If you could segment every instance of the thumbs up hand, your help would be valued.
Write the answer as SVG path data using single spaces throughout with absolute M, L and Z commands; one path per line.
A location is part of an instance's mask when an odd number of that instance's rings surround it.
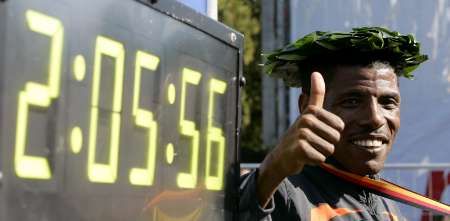
M 323 107 L 325 96 L 325 83 L 321 74 L 315 71 L 311 76 L 311 85 L 310 94 L 308 97 L 308 106 L 304 109 L 299 117 L 284 134 L 276 148 L 269 153 L 259 167 L 257 181 L 257 196 L 260 206 L 266 207 L 270 198 L 276 190 L 277 187 L 285 177 L 301 172 L 305 164 L 314 165 L 323 163 L 327 157 L 333 154 L 335 149 L 334 145 L 338 143 L 340 139 L 340 134 L 344 128 L 344 122 L 336 115 L 322 108 Z
M 307 107 L 296 121 L 287 131 L 281 139 L 279 143 L 272 153 L 272 162 L 274 167 L 285 177 L 295 174 L 301 171 L 305 164 L 316 165 L 324 162 L 326 158 L 334 153 L 334 145 L 340 141 L 340 134 L 344 128 L 344 122 L 336 115 L 322 108 L 323 107 L 325 96 L 325 83 L 321 74 L 315 71 L 311 76 L 311 88 Z

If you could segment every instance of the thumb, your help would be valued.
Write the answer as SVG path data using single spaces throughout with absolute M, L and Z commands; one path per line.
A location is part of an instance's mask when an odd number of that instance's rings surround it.
M 311 84 L 309 100 L 308 104 L 316 106 L 322 108 L 323 106 L 325 94 L 325 84 L 324 80 L 322 76 L 319 72 L 313 72 L 311 75 Z

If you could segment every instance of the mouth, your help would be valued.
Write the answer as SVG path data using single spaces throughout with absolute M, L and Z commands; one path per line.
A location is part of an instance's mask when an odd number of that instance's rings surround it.
M 384 147 L 389 141 L 389 140 L 386 136 L 382 135 L 376 135 L 378 136 L 371 135 L 369 136 L 362 136 L 354 138 L 350 140 L 350 143 L 357 147 L 367 150 L 372 150 L 372 151 L 380 149 Z

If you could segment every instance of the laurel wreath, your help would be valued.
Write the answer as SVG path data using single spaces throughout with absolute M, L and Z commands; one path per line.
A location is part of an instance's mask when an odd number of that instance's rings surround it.
M 305 74 L 311 74 L 303 71 L 301 67 L 314 60 L 320 62 L 323 57 L 332 57 L 332 55 L 342 55 L 357 56 L 364 55 L 368 56 L 375 55 L 388 61 L 395 69 L 398 76 L 402 76 L 409 79 L 413 79 L 412 71 L 416 69 L 420 64 L 428 59 L 428 56 L 420 53 L 420 43 L 418 43 L 412 34 L 402 35 L 398 32 L 388 30 L 387 28 L 377 27 L 362 27 L 358 28 L 353 28 L 351 32 L 346 33 L 340 32 L 325 32 L 319 31 L 313 32 L 290 44 L 269 54 L 263 54 L 266 59 L 264 66 L 264 72 L 271 76 L 283 79 L 287 86 L 296 87 L 301 87 L 301 76 Z

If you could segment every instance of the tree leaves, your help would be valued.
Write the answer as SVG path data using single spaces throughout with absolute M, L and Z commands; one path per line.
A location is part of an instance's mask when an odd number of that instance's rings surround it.
M 322 56 L 329 56 L 335 54 L 339 54 L 352 53 L 353 56 L 360 54 L 370 55 L 371 53 L 381 55 L 387 55 L 383 57 L 396 69 L 398 75 L 411 79 L 413 76 L 411 72 L 418 67 L 418 65 L 429 58 L 425 55 L 420 54 L 420 45 L 411 34 L 407 35 L 402 35 L 398 32 L 381 27 L 360 27 L 352 29 L 350 33 L 338 32 L 325 32 L 319 31 L 313 32 L 284 47 L 264 56 L 268 59 L 264 65 L 264 69 L 266 73 L 274 77 L 282 78 L 288 86 L 300 87 L 301 83 L 300 79 L 302 74 L 311 74 L 309 73 L 302 73 L 301 68 L 304 62 L 314 59 L 320 60 Z M 299 68 L 292 68 L 293 64 Z M 287 69 L 283 66 L 289 66 Z

